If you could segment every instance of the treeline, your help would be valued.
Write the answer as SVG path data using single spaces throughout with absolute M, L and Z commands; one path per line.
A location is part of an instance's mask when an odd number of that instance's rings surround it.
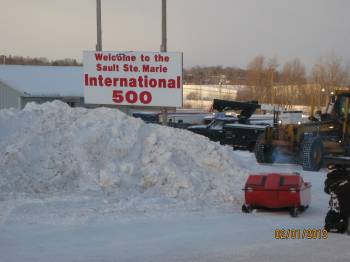
M 349 82 L 350 68 L 338 57 L 334 55 L 329 55 L 320 59 L 313 66 L 309 73 L 307 73 L 304 64 L 297 58 L 280 65 L 276 58 L 268 58 L 260 55 L 253 58 L 248 64 L 246 69 L 242 69 L 230 67 L 195 67 L 185 70 L 184 75 L 185 83 L 202 84 L 221 84 L 244 85 L 248 87 L 238 93 L 238 100 L 247 100 L 252 99 L 257 100 L 262 103 L 267 103 L 285 105 L 291 105 L 295 104 L 306 105 L 314 104 L 316 106 L 320 106 L 325 105 L 328 95 L 337 88 L 348 86 Z
M 34 58 L 30 57 L 16 56 L 10 56 L 0 55 L 0 64 L 17 65 L 35 65 L 56 66 L 81 66 L 83 65 L 76 60 L 77 59 L 66 58 L 64 59 L 50 60 L 44 57 Z
M 350 67 L 343 62 L 341 58 L 332 54 L 321 58 L 313 66 L 309 73 L 307 73 L 304 65 L 300 59 L 296 58 L 283 64 L 279 64 L 277 58 L 267 58 L 263 55 L 259 55 L 253 58 L 247 65 L 245 69 L 230 67 L 213 66 L 209 67 L 194 67 L 184 70 L 184 84 L 242 85 L 247 87 L 238 92 L 237 100 L 257 100 L 261 103 L 267 103 L 283 105 L 292 105 L 294 104 L 307 105 L 313 104 L 317 106 L 325 105 L 328 96 L 335 88 L 349 86 Z M 50 60 L 44 57 L 37 58 L 18 56 L 10 56 L 0 55 L 0 64 L 21 65 L 71 66 L 83 66 L 75 59 L 68 58 L 56 60 Z
M 188 69 L 184 69 L 184 82 L 188 84 L 199 84 L 197 85 L 206 84 L 214 84 L 212 85 L 221 84 L 233 84 L 237 85 L 242 84 L 246 84 L 247 71 L 246 70 L 234 67 L 225 67 L 219 66 L 203 67 L 198 66 Z

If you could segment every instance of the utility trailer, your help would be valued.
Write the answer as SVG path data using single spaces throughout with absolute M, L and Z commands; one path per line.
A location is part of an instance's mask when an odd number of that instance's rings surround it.
M 242 207 L 242 212 L 248 213 L 255 209 L 267 208 L 268 209 L 289 209 L 291 216 L 295 217 L 298 216 L 300 211 L 304 211 L 310 205 L 311 199 L 311 183 L 305 182 L 299 173 L 259 173 L 261 174 L 250 175 L 247 180 L 244 188 L 245 196 L 245 203 Z

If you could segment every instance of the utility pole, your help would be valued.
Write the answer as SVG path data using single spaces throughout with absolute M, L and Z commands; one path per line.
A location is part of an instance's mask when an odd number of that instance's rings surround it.
M 162 5 L 161 10 L 162 10 L 162 14 L 161 23 L 162 21 L 161 29 L 162 35 L 161 40 L 162 40 L 160 48 L 161 53 L 162 52 L 167 52 L 167 28 L 166 5 L 166 0 L 160 0 L 162 1 Z M 162 108 L 162 125 L 167 125 L 168 111 L 166 107 Z
M 102 51 L 102 34 L 101 17 L 101 0 L 96 0 L 96 5 L 97 23 L 97 38 L 96 51 Z
M 162 41 L 160 49 L 161 52 L 167 52 L 167 23 L 166 4 L 166 0 L 162 0 L 162 34 Z

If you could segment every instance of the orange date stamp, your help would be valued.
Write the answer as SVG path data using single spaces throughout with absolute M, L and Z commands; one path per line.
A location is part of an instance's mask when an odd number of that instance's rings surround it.
M 275 239 L 328 239 L 328 232 L 324 229 L 318 229 L 315 228 L 311 229 L 275 229 L 274 236 Z

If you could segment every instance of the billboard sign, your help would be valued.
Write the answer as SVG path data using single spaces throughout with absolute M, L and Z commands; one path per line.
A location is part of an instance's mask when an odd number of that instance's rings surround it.
M 172 107 L 182 107 L 183 94 L 182 77 L 182 53 L 176 52 L 144 52 L 140 51 L 134 52 L 106 51 L 84 51 L 83 56 L 83 74 L 84 98 L 86 104 L 124 105 L 135 106 Z

